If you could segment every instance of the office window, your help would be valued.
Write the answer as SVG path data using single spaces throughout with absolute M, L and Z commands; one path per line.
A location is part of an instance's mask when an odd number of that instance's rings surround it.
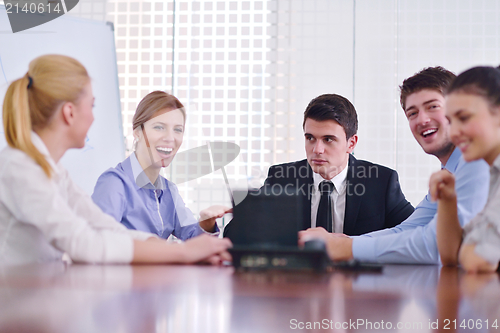
M 108 1 L 107 18 L 115 23 L 117 53 L 124 128 L 129 153 L 131 152 L 133 140 L 131 122 L 136 107 L 141 98 L 153 90 L 162 90 L 173 93 L 185 105 L 187 112 L 187 125 L 182 150 L 188 150 L 205 145 L 209 142 L 218 141 L 236 143 L 241 149 L 239 157 L 223 169 L 233 188 L 246 187 L 249 182 L 258 187 L 265 177 L 263 170 L 272 163 L 274 150 L 274 128 L 268 77 L 269 52 L 268 37 L 268 14 L 267 1 L 160 1 Z M 181 194 L 188 205 L 195 213 L 213 204 L 230 204 L 229 196 L 221 169 L 202 177 L 178 185 Z M 167 169 L 164 174 L 170 178 L 175 170 Z M 201 161 L 210 166 L 213 161 Z
M 355 104 L 358 110 L 360 125 L 360 141 L 357 151 L 359 156 L 394 168 L 399 172 L 402 188 L 406 196 L 416 206 L 428 190 L 428 181 L 431 173 L 440 169 L 440 163 L 435 157 L 425 154 L 417 143 L 410 131 L 407 120 L 399 103 L 399 93 L 398 86 L 406 78 L 425 67 L 440 65 L 458 74 L 465 69 L 478 65 L 498 65 L 500 57 L 500 3 L 491 0 L 471 1 L 456 1 L 442 0 L 438 1 L 382 0 L 356 0 L 355 5 L 356 51 L 355 72 Z
M 268 165 L 305 158 L 302 128 L 302 113 L 311 99 L 323 93 L 337 93 L 350 99 L 357 108 L 359 121 L 359 140 L 355 156 L 397 169 L 404 193 L 415 206 L 426 194 L 429 175 L 440 167 L 437 159 L 422 152 L 412 135 L 400 106 L 398 86 L 406 78 L 424 67 L 440 65 L 457 72 L 478 64 L 498 65 L 500 46 L 500 4 L 495 0 L 445 0 L 427 1 L 395 0 L 346 0 L 157 1 L 108 0 L 104 7 L 106 20 L 114 21 L 124 128 L 129 154 L 132 146 L 131 120 L 137 104 L 144 95 L 157 89 L 173 92 L 185 105 L 189 114 L 183 149 L 187 150 L 204 145 L 209 141 L 224 141 L 236 143 L 241 147 L 240 156 L 224 169 L 232 186 L 259 186 L 266 177 Z M 194 212 L 215 203 L 230 203 L 221 170 L 195 180 L 179 184 L 182 195 Z M 84 16 L 92 9 L 93 18 L 100 19 L 100 1 L 86 1 L 86 10 L 79 4 L 73 14 Z

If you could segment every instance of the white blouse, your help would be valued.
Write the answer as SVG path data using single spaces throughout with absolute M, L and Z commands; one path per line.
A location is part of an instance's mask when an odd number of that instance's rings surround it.
M 73 261 L 95 263 L 130 263 L 133 257 L 133 239 L 143 240 L 155 236 L 151 234 L 127 229 L 101 210 L 85 192 L 76 186 L 60 163 L 55 164 L 42 140 L 36 133 L 32 132 L 32 141 L 35 146 L 45 157 L 53 169 L 52 178 L 47 177 L 40 166 L 31 158 L 20 150 L 7 147 L 0 152 L 0 264 L 19 264 L 60 260 L 65 251 Z
M 496 157 L 490 168 L 490 182 L 488 198 L 483 210 L 470 221 L 464 228 L 464 244 L 475 244 L 475 252 L 493 265 L 500 263 L 500 155 Z

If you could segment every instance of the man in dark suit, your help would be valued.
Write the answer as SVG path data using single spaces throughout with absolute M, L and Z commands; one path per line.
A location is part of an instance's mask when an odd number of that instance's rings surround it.
M 400 188 L 397 172 L 386 167 L 357 159 L 351 154 L 357 143 L 357 115 L 354 106 L 344 97 L 333 94 L 326 94 L 313 99 L 305 109 L 303 126 L 305 139 L 306 160 L 273 166 L 269 170 L 268 177 L 265 182 L 264 188 L 287 190 L 291 187 L 297 190 L 302 197 L 304 215 L 301 229 L 305 230 L 312 227 L 323 227 L 329 232 L 342 233 L 349 235 L 357 235 L 394 226 L 405 220 L 415 210 L 405 198 Z M 231 236 L 231 223 L 226 228 L 224 235 Z
M 332 224 L 332 231 L 343 233 L 350 236 L 358 235 L 395 226 L 406 219 L 413 211 L 413 207 L 405 198 L 400 188 L 397 172 L 389 168 L 362 160 L 357 160 L 353 155 L 349 155 L 345 186 L 345 190 L 340 192 L 336 197 L 345 194 L 345 206 L 342 230 L 333 229 L 335 220 Z M 301 229 L 305 230 L 311 227 L 318 226 L 312 224 L 311 212 L 312 208 L 311 201 L 315 193 L 314 184 L 314 174 L 307 160 L 272 166 L 269 171 L 265 186 L 270 186 L 271 190 L 278 185 L 284 187 L 291 183 L 302 194 L 303 210 L 304 215 Z M 305 170 L 296 177 L 282 177 L 282 175 L 294 175 L 292 170 Z

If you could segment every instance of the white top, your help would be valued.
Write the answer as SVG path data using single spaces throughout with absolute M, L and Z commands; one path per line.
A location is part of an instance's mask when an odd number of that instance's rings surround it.
M 73 261 L 96 263 L 130 263 L 133 257 L 133 239 L 143 240 L 155 236 L 147 233 L 129 230 L 101 210 L 84 191 L 76 186 L 60 163 L 56 165 L 43 142 L 38 135 L 32 132 L 32 141 L 35 146 L 46 158 L 54 170 L 51 180 L 46 176 L 42 169 L 35 161 L 22 151 L 8 146 L 0 152 L 0 264 L 19 264 L 60 260 L 65 251 Z
M 464 244 L 475 244 L 475 252 L 489 262 L 494 265 L 498 264 L 500 260 L 500 155 L 496 157 L 490 168 L 490 183 L 487 201 L 482 211 L 471 220 L 464 228 Z
M 338 174 L 330 180 L 334 184 L 335 188 L 330 196 L 332 203 L 331 208 L 332 206 L 333 225 L 332 230 L 335 233 L 343 233 L 346 198 L 346 193 L 347 163 L 345 168 Z M 321 197 L 321 193 L 319 189 L 319 184 L 325 180 L 322 176 L 316 173 L 313 173 L 314 187 L 311 200 L 311 226 L 312 228 L 316 227 L 317 210 L 318 210 Z

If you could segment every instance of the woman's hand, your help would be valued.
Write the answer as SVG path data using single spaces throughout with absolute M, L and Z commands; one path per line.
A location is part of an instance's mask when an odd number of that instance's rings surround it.
M 208 232 L 214 232 L 215 228 L 216 219 L 219 218 L 232 211 L 232 208 L 220 205 L 215 205 L 200 211 L 200 219 L 199 223 L 201 228 Z
M 429 190 L 431 197 L 432 201 L 443 200 L 456 200 L 455 183 L 455 179 L 452 173 L 444 169 L 439 171 L 432 174 L 429 181 Z
M 149 238 L 145 241 L 139 240 L 134 240 L 134 251 L 132 263 L 151 264 L 190 264 L 199 263 L 220 264 L 224 261 L 231 261 L 231 256 L 226 250 L 232 246 L 231 240 L 225 238 L 221 239 L 208 235 L 204 234 L 190 239 L 183 243 L 177 244 L 168 243 L 166 240 L 157 238 Z
M 493 265 L 487 261 L 475 252 L 475 244 L 463 244 L 460 249 L 459 256 L 459 260 L 462 267 L 467 273 L 492 273 L 496 271 L 498 267 L 498 263 L 495 265 Z
M 455 177 L 448 171 L 444 169 L 432 174 L 429 181 L 429 191 L 432 201 L 437 201 L 437 212 L 436 233 L 437 245 L 441 261 L 444 266 L 453 266 L 458 264 L 458 253 L 462 240 L 462 228 L 459 221 L 457 205 L 457 197 L 455 189 Z
M 182 247 L 182 254 L 183 262 L 189 264 L 202 262 L 217 265 L 221 264 L 224 261 L 232 261 L 231 256 L 227 251 L 227 249 L 233 246 L 230 240 L 226 238 L 221 239 L 207 235 L 201 235 L 196 237 L 188 239 L 186 242 L 177 245 Z

